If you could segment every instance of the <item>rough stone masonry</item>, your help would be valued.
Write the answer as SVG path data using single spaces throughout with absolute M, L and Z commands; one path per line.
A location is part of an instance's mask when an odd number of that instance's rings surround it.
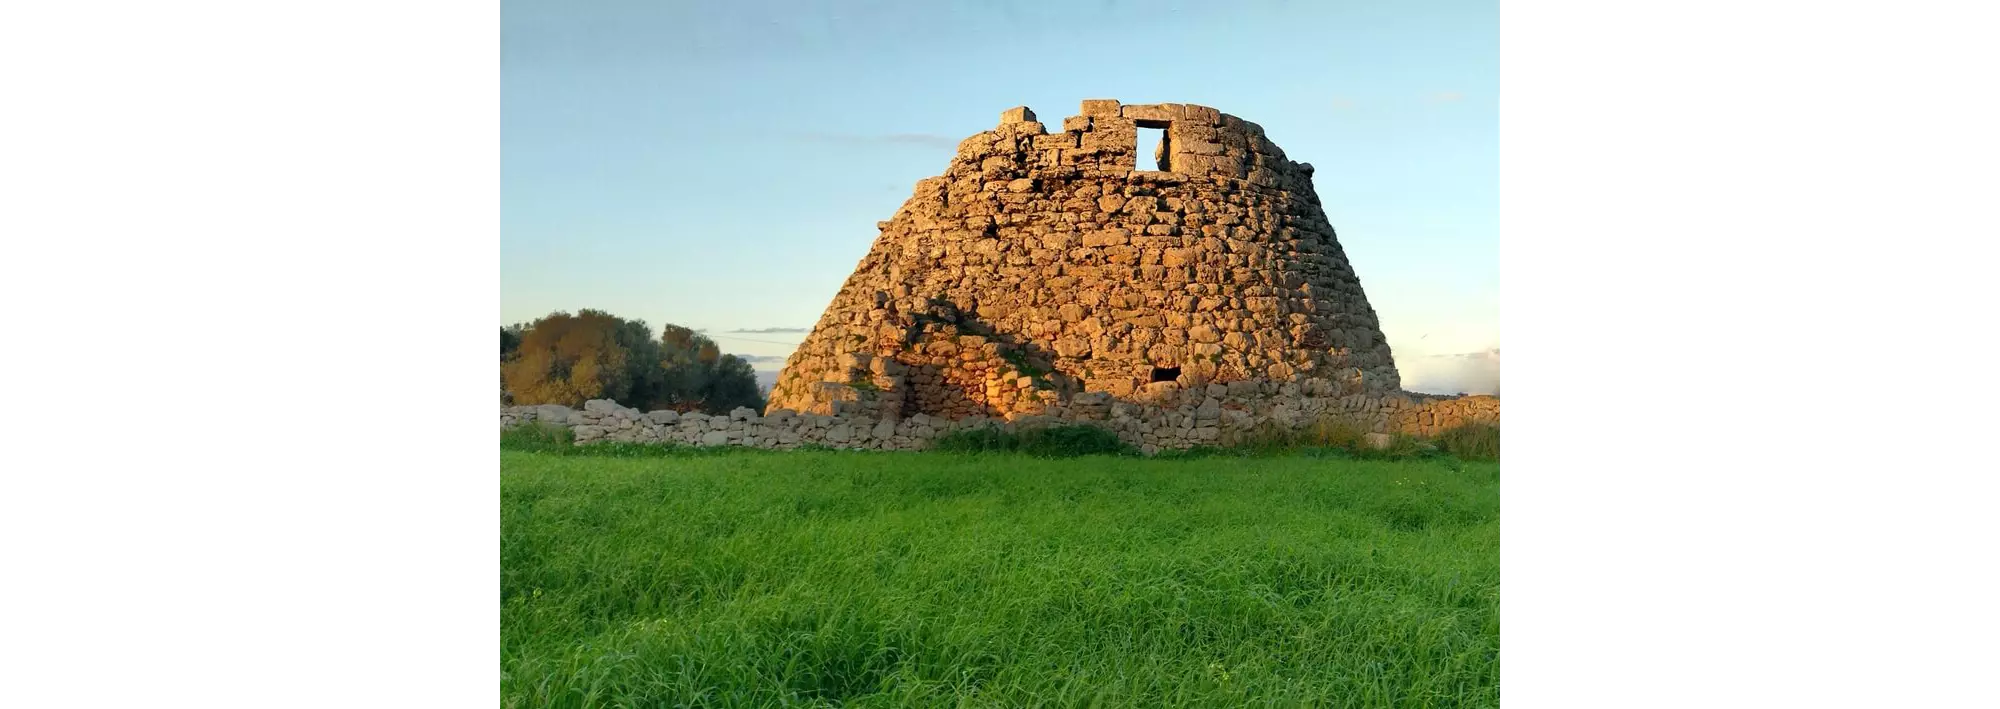
M 1376 318 L 1311 186 L 1312 165 L 1291 161 L 1255 124 L 1207 107 L 1180 104 L 1120 105 L 1116 100 L 1086 100 L 1059 132 L 1050 133 L 1025 106 L 1005 111 L 998 127 L 963 140 L 943 175 L 919 181 L 914 194 L 891 219 L 777 379 L 770 407 L 830 415 L 836 402 L 873 398 L 886 413 L 920 413 L 947 418 L 1036 414 L 1088 391 L 1124 400 L 1239 381 L 1328 382 L 1337 394 L 1399 392 L 1400 378 Z M 1137 169 L 1139 129 L 1161 129 L 1157 171 Z
M 1428 435 L 1466 423 L 1499 423 L 1497 397 L 1442 397 L 1405 392 L 1379 323 L 1313 189 L 1311 164 L 1294 162 L 1255 124 L 1207 107 L 1178 104 L 1130 105 L 1094 98 L 1052 134 L 1026 106 L 1004 111 L 999 126 L 964 140 L 943 175 L 918 181 L 914 194 L 890 220 L 778 377 L 766 415 L 743 410 L 725 418 L 644 414 L 597 401 L 580 411 L 503 409 L 503 426 L 532 419 L 575 427 L 578 442 L 615 440 L 788 447 L 809 443 L 866 448 L 917 448 L 933 436 L 970 426 L 1031 426 L 1057 422 L 1099 422 L 1145 450 L 1226 442 L 1231 433 L 1271 426 L 1293 430 L 1329 416 L 1351 419 L 1376 432 Z M 1155 170 L 1138 170 L 1138 132 L 1161 130 Z

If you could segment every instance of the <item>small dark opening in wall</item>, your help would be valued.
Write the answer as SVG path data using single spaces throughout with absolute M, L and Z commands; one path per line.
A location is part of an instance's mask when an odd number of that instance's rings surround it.
M 1155 383 L 1176 381 L 1180 375 L 1181 371 L 1179 367 L 1156 367 L 1152 369 L 1150 381 Z

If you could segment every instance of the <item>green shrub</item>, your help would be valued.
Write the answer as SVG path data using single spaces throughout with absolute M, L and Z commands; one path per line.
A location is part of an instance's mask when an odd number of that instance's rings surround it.
M 1037 428 L 1021 431 L 1006 431 L 996 428 L 977 428 L 953 432 L 940 437 L 932 443 L 932 450 L 952 452 L 1010 452 L 1045 458 L 1058 458 L 1091 455 L 1135 455 L 1138 451 L 1117 437 L 1115 433 L 1100 427 L 1084 425 Z

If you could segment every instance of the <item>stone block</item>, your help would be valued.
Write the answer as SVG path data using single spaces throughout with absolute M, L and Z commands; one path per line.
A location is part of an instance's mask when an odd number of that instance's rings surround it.
M 1000 121 L 1002 125 L 1014 123 L 1037 121 L 1035 114 L 1027 106 L 1018 106 L 1002 112 Z
M 1178 109 L 1175 104 L 1160 104 L 1156 105 L 1126 105 L 1121 107 L 1120 116 L 1129 120 L 1155 122 L 1169 122 L 1182 118 Z
M 1224 147 L 1218 143 L 1204 142 L 1185 142 L 1176 144 L 1176 150 L 1188 154 L 1206 156 L 1216 156 L 1224 154 Z
M 1068 150 L 1079 147 L 1081 134 L 1068 132 L 1035 135 L 1031 140 L 1031 149 L 1038 151 Z
M 645 419 L 652 423 L 663 425 L 672 425 L 676 423 L 680 417 L 680 413 L 670 410 L 657 410 L 646 414 Z
M 567 407 L 559 405 L 549 404 L 536 406 L 532 408 L 536 420 L 554 425 L 565 425 L 570 424 L 573 411 Z
M 1113 99 L 1086 99 L 1081 101 L 1080 114 L 1087 117 L 1100 116 L 1118 116 L 1120 112 L 1120 101 Z
M 1168 104 L 1176 107 L 1179 119 L 1192 124 L 1207 126 L 1220 126 L 1222 113 L 1218 110 L 1210 107 L 1194 105 Z

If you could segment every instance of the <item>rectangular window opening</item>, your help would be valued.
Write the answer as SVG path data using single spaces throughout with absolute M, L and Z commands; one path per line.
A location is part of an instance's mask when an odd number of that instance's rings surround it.
M 1135 169 L 1142 171 L 1166 171 L 1166 166 L 1160 164 L 1160 158 L 1164 157 L 1163 150 L 1166 145 L 1166 125 L 1162 123 L 1158 125 L 1141 124 L 1137 129 L 1137 157 Z

